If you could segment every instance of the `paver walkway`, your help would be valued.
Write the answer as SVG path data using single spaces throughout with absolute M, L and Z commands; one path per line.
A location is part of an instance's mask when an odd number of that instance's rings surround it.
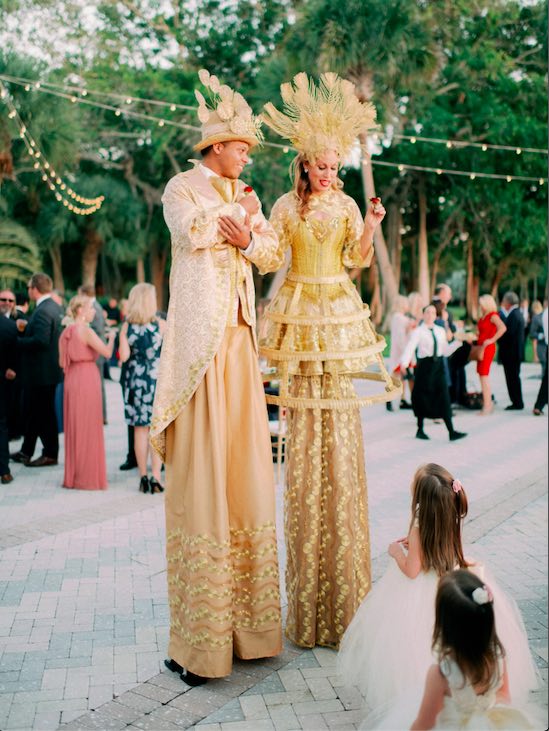
M 164 552 L 163 497 L 138 494 L 136 472 L 120 473 L 117 468 L 126 451 L 119 385 L 107 382 L 110 424 L 106 429 L 109 488 L 105 493 L 61 490 L 62 466 L 33 470 L 14 464 L 15 481 L 0 491 L 0 729 L 179 729 L 197 726 L 201 731 L 355 728 L 362 714 L 359 691 L 341 687 L 335 674 L 335 653 L 322 648 L 305 652 L 288 643 L 280 656 L 267 661 L 237 662 L 232 676 L 192 690 L 163 668 L 168 624 Z M 382 405 L 362 412 L 367 463 L 374 577 L 378 577 L 387 564 L 386 545 L 405 531 L 408 523 L 409 485 L 415 468 L 425 461 L 438 461 L 460 478 L 468 493 L 471 509 L 466 525 L 466 541 L 474 544 L 474 556 L 483 559 L 519 603 L 544 684 L 538 695 L 545 699 L 547 683 L 547 418 L 531 416 L 531 408 L 539 385 L 538 366 L 525 366 L 522 379 L 528 408 L 520 414 L 501 410 L 507 403 L 501 370 L 496 366 L 493 381 L 499 408 L 493 416 L 484 419 L 473 412 L 457 412 L 456 426 L 470 435 L 461 442 L 449 443 L 444 425 L 429 424 L 430 443 L 416 440 L 411 412 L 387 413 Z M 279 527 L 281 523 L 281 487 L 277 488 Z M 281 564 L 285 557 L 281 529 L 279 533 Z

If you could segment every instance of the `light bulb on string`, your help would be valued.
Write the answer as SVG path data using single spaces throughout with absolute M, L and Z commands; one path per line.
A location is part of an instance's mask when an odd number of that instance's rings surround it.
M 176 108 L 175 104 L 171 104 L 170 107 L 170 111 L 172 111 L 172 112 L 176 110 Z

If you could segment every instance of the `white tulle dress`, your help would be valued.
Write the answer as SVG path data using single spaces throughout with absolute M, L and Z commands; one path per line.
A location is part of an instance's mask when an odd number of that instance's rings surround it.
M 490 688 L 482 694 L 477 694 L 469 682 L 465 680 L 458 666 L 453 660 L 443 659 L 439 664 L 440 671 L 447 680 L 450 695 L 445 697 L 443 707 L 436 720 L 434 728 L 440 731 L 517 731 L 530 730 L 541 731 L 546 728 L 546 714 L 532 705 L 521 708 L 514 704 L 510 705 L 498 701 L 497 693 L 503 682 L 503 662 L 500 663 L 499 671 L 494 677 Z M 376 729 L 376 731 L 403 731 L 408 730 L 417 716 L 423 694 L 423 687 L 418 686 L 413 693 L 402 694 L 386 714 L 370 714 L 361 725 L 360 729 Z
M 415 711 L 418 709 L 428 668 L 437 661 L 431 651 L 435 612 L 435 601 L 438 577 L 434 571 L 421 572 L 414 580 L 404 575 L 393 559 L 386 572 L 362 603 L 342 639 L 338 656 L 338 671 L 347 686 L 358 686 L 374 719 L 383 716 L 403 694 L 414 697 Z M 515 602 L 508 597 L 481 565 L 475 565 L 470 568 L 489 586 L 493 594 L 497 633 L 505 649 L 509 681 L 513 703 L 525 704 L 529 690 L 538 687 L 538 674 L 529 649 L 523 622 Z

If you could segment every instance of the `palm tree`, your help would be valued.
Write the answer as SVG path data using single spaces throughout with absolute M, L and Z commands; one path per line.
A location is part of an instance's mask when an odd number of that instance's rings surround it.
M 13 285 L 17 282 L 24 282 L 35 272 L 40 268 L 41 261 L 38 247 L 31 233 L 23 226 L 9 218 L 2 218 L 0 222 L 0 281 L 3 286 Z
M 313 0 L 302 5 L 291 44 L 300 49 L 300 55 L 309 67 L 314 63 L 314 71 L 333 70 L 354 82 L 360 100 L 376 102 L 381 122 L 397 123 L 401 116 L 398 107 L 402 96 L 411 94 L 419 82 L 428 83 L 438 66 L 434 40 L 428 10 L 420 7 L 416 0 L 346 0 L 342 3 L 331 0 Z M 399 284 L 393 269 L 382 229 L 378 228 L 375 239 L 376 252 L 389 308 L 398 294 Z M 364 158 L 361 171 L 366 200 L 376 195 L 372 165 Z M 363 150 L 368 141 L 362 138 Z

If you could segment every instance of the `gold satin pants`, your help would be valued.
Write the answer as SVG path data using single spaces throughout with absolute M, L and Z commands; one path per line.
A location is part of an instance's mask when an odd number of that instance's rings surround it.
M 166 512 L 168 587 L 170 610 L 169 656 L 190 671 L 205 677 L 223 677 L 231 673 L 233 654 L 245 660 L 273 656 L 281 652 L 281 620 L 275 522 L 275 493 L 271 448 L 264 392 L 250 328 L 240 318 L 238 327 L 227 327 L 222 344 L 193 397 L 166 431 Z
M 285 507 L 285 536 L 287 553 L 286 584 L 288 598 L 287 637 L 296 644 L 305 647 L 323 645 L 337 648 L 344 632 L 371 586 L 371 577 L 366 478 L 362 432 L 359 409 L 340 410 L 300 408 L 288 409 L 288 458 L 286 470 Z M 346 376 L 326 374 L 322 376 L 292 376 L 291 395 L 301 398 L 352 398 L 354 391 L 352 380 Z

